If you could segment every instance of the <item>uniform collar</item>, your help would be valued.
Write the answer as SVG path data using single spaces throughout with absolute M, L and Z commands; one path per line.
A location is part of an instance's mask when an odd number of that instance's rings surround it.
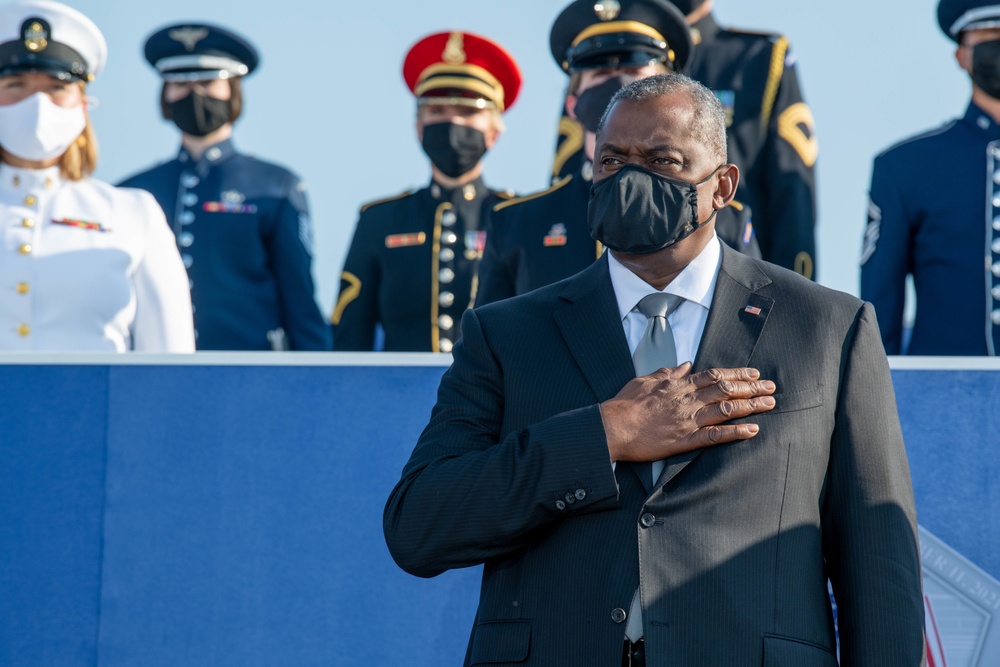
M 200 170 L 206 170 L 217 164 L 221 163 L 236 154 L 236 150 L 233 140 L 230 138 L 216 144 L 208 148 L 197 161 L 194 161 L 190 153 L 182 145 L 178 154 L 178 161 L 189 164 L 192 163 Z
M 485 185 L 482 176 L 470 182 L 456 188 L 447 188 L 438 184 L 432 179 L 428 188 L 431 195 L 437 201 L 456 203 L 462 201 L 472 201 L 485 195 L 489 191 Z
M 995 120 L 974 103 L 970 102 L 969 106 L 963 120 L 963 122 L 993 140 L 1000 139 L 1000 127 Z
M 0 192 L 9 193 L 22 193 L 56 188 L 62 181 L 59 165 L 41 169 L 31 169 L 15 167 L 7 164 L 0 164 Z
M 711 12 L 691 26 L 691 31 L 692 39 L 695 45 L 713 40 L 721 30 L 720 26 L 716 22 Z

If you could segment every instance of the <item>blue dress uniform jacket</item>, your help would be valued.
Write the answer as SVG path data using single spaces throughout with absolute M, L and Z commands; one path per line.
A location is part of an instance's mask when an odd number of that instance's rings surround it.
M 861 263 L 861 296 L 875 306 L 886 351 L 890 354 L 936 355 L 995 355 L 1000 347 L 1000 126 L 973 103 L 963 117 L 933 131 L 908 139 L 874 158 L 868 219 Z M 903 348 L 903 315 L 907 275 L 912 276 L 918 304 L 909 347 Z
M 568 174 L 548 190 L 498 204 L 491 215 L 484 256 L 480 270 L 480 287 L 475 304 L 482 305 L 521 294 L 566 278 L 586 268 L 603 253 L 603 247 L 592 239 L 589 232 L 587 215 L 591 182 L 578 175 Z M 754 257 L 760 257 L 749 208 L 736 202 L 717 213 L 716 230 L 721 239 L 736 250 Z M 591 172 L 589 161 L 586 171 Z
M 384 351 L 449 352 L 460 335 L 459 324 L 463 312 L 474 303 L 478 287 L 478 271 L 486 236 L 484 223 L 494 205 L 510 197 L 511 193 L 491 190 L 478 180 L 449 191 L 434 183 L 420 190 L 363 206 L 343 268 L 340 291 L 333 313 L 334 349 L 338 351 L 370 351 L 375 348 L 377 326 L 384 331 Z
M 316 304 L 311 270 L 312 230 L 303 185 L 293 173 L 282 167 L 238 153 L 230 139 L 209 148 L 197 162 L 182 148 L 177 158 L 127 179 L 121 185 L 147 190 L 156 198 L 170 222 L 189 276 L 198 350 L 329 350 L 329 327 Z

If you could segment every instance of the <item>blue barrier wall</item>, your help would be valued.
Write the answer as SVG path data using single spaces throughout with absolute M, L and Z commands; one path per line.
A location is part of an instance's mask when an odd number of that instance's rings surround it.
M 112 666 L 447 665 L 461 664 L 478 592 L 479 569 L 451 572 L 430 581 L 409 577 L 392 564 L 381 535 L 381 509 L 429 413 L 443 366 L 426 356 L 292 355 L 296 365 L 251 365 L 234 356 L 196 355 L 183 362 L 143 363 L 141 358 L 50 364 L 0 366 L 0 666 Z M 1000 442 L 1000 366 L 992 370 L 894 370 L 922 526 L 994 578 L 1000 578 L 1000 458 L 994 451 Z

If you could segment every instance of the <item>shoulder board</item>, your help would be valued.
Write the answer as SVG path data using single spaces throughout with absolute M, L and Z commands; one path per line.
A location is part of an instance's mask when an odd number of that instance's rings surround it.
M 744 204 L 734 199 L 727 205 L 739 211 L 743 211 L 745 207 Z
M 570 182 L 573 178 L 573 174 L 569 174 L 546 190 L 527 195 L 521 197 L 517 197 L 501 203 L 494 206 L 493 211 L 496 212 L 510 206 L 528 201 L 544 196 L 561 188 Z
M 362 213 L 366 212 L 370 208 L 385 203 L 397 200 L 409 196 L 414 190 L 407 190 L 402 193 L 394 196 L 372 201 L 362 205 L 360 211 Z
M 772 40 L 782 39 L 784 38 L 783 34 L 763 31 L 757 31 L 734 28 L 728 28 L 727 31 L 734 34 L 766 38 Z
M 493 190 L 492 193 L 497 197 L 504 200 L 509 200 L 514 198 L 517 196 L 515 191 L 512 189 L 508 189 L 504 190 Z

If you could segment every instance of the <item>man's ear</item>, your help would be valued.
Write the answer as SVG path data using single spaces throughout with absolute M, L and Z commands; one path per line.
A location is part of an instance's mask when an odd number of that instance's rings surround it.
M 740 176 L 738 166 L 731 164 L 727 164 L 719 169 L 719 173 L 716 183 L 716 188 L 713 198 L 713 209 L 720 210 L 726 207 L 734 199 L 738 185 Z
M 956 62 L 957 61 L 961 69 L 965 70 L 966 72 L 971 73 L 972 65 L 972 49 L 969 47 L 960 46 L 955 51 Z

